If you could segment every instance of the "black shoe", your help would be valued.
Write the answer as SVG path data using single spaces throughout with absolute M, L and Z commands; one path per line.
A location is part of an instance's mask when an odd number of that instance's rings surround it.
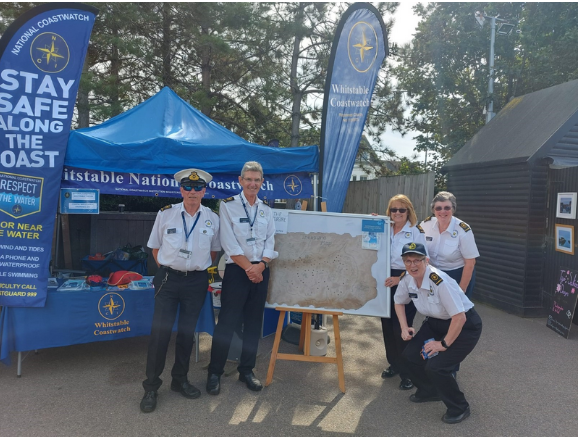
M 207 394 L 208 393 L 212 395 L 218 395 L 220 392 L 220 376 L 216 374 L 209 374 L 208 377 L 206 387 Z
M 157 392 L 155 391 L 146 391 L 141 401 L 140 406 L 141 411 L 145 413 L 149 413 L 155 410 L 157 402 Z
M 407 378 L 406 379 L 402 379 L 400 384 L 399 387 L 402 390 L 411 390 L 414 386 L 411 380 Z
M 239 381 L 246 383 L 247 386 L 250 390 L 255 391 L 261 391 L 263 387 L 263 386 L 260 381 L 256 378 L 253 372 L 248 373 L 250 374 L 240 374 L 239 377 Z
M 420 397 L 416 394 L 412 394 L 409 398 L 411 402 L 419 403 L 426 402 L 441 401 L 441 398 L 437 396 L 424 397 Z
M 198 389 L 187 381 L 181 383 L 175 380 L 171 381 L 171 390 L 181 393 L 184 397 L 191 399 L 195 399 L 200 397 L 201 393 L 199 389 Z
M 383 379 L 386 378 L 391 378 L 398 374 L 399 372 L 396 371 L 390 366 L 382 372 L 381 376 Z
M 462 422 L 465 419 L 470 415 L 470 407 L 467 407 L 465 411 L 461 414 L 456 416 L 450 416 L 447 414 L 443 415 L 442 420 L 444 422 L 450 424 L 454 424 Z

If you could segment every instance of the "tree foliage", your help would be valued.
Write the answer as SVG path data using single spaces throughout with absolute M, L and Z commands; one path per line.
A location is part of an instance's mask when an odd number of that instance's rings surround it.
M 408 92 L 407 104 L 412 108 L 406 123 L 406 128 L 424 133 L 417 137 L 416 151 L 433 151 L 436 155 L 430 166 L 437 171 L 486 123 L 483 111 L 491 98 L 488 94 L 490 31 L 488 19 L 482 30 L 475 20 L 474 11 L 483 11 L 489 16 L 495 16 L 515 22 L 519 21 L 518 30 L 508 35 L 497 34 L 495 44 L 495 75 L 493 100 L 496 113 L 512 98 L 577 78 L 577 3 L 428 3 L 427 5 L 419 4 L 413 10 L 422 18 L 412 43 L 402 48 L 398 65 L 395 70 L 400 88 Z M 437 185 L 444 185 L 443 179 L 439 176 Z

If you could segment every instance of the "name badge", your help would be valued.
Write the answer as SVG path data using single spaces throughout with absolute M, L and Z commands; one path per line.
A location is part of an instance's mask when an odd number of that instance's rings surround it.
M 418 299 L 416 298 L 418 298 L 418 294 L 416 293 L 409 293 L 409 297 L 412 298 Z
M 426 241 L 432 241 L 433 239 L 433 237 L 426 236 Z
M 173 229 L 167 229 L 167 234 L 175 234 L 176 232 L 176 228 L 171 228 Z
M 249 218 L 240 218 L 239 222 L 242 223 L 249 223 Z
M 178 256 L 185 259 L 190 259 L 192 252 L 184 249 L 180 249 L 179 252 Z
M 249 238 L 248 239 L 247 237 L 246 242 L 248 245 L 252 245 L 252 246 L 256 244 L 256 239 L 253 237 Z

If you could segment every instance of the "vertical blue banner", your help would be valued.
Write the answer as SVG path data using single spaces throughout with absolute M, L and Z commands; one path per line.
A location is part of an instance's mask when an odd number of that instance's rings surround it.
M 383 61 L 387 54 L 387 34 L 382 18 L 374 7 L 367 3 L 355 3 L 345 13 L 339 23 L 331 54 L 325 88 L 324 105 L 322 121 L 320 168 L 321 197 L 327 203 L 328 212 L 341 212 L 346 194 L 377 77 Z
M 45 304 L 55 217 L 63 165 L 77 91 L 90 36 L 98 9 L 78 3 L 48 3 L 32 9 L 20 17 L 9 27 L 0 40 L 0 306 L 41 307 Z

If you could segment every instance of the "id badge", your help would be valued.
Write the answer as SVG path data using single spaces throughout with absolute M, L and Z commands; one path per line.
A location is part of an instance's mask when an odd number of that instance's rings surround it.
M 256 245 L 256 239 L 253 237 L 249 238 L 247 238 L 246 241 L 247 244 L 252 246 Z
M 180 249 L 179 252 L 179 257 L 186 259 L 190 259 L 192 252 L 184 249 Z

